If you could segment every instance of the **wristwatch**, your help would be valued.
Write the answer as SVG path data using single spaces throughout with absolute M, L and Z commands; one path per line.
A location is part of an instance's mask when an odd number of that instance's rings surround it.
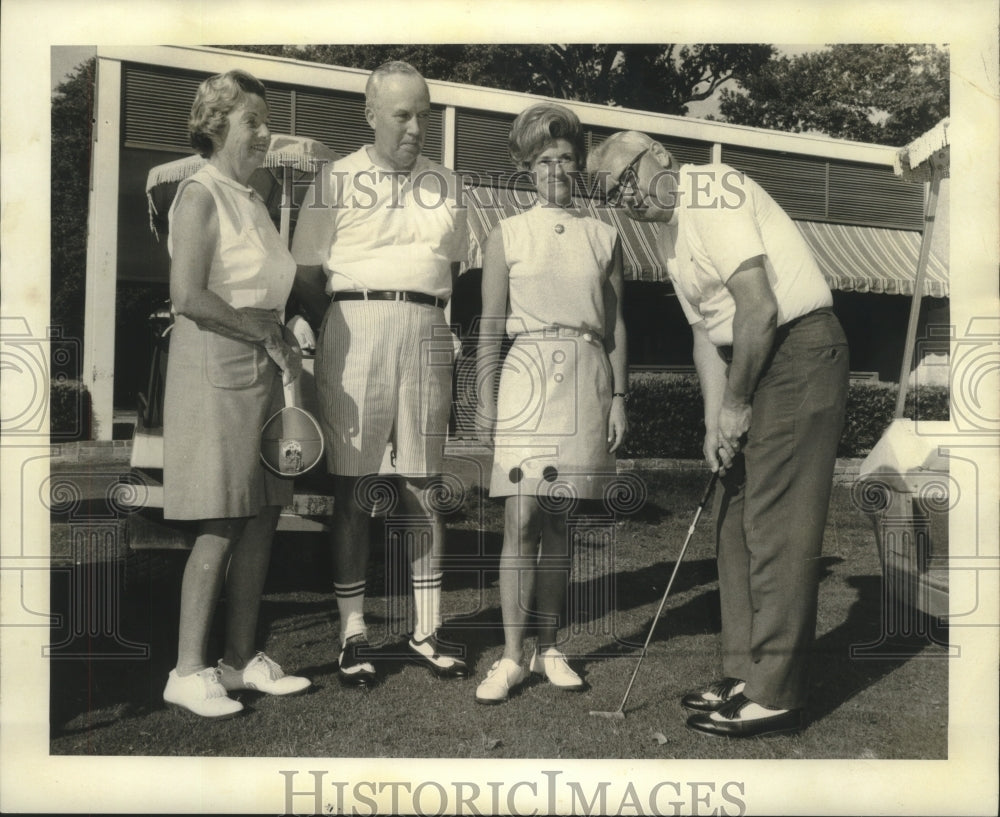
M 614 392 L 612 395 L 613 398 L 617 397 L 621 397 L 626 405 L 627 405 L 630 399 L 630 394 L 627 392 Z

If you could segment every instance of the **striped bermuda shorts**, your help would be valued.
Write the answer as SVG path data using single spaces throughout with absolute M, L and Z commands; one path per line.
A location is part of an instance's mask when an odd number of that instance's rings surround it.
M 415 302 L 373 301 L 332 301 L 324 319 L 318 340 L 315 372 L 321 424 L 326 439 L 327 463 L 331 474 L 357 476 L 379 472 L 388 444 L 392 449 L 396 473 L 407 476 L 426 476 L 440 473 L 452 397 L 452 378 L 457 342 L 440 308 Z

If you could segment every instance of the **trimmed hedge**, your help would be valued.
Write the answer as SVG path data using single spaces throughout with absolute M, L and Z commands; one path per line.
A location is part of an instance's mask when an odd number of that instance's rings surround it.
M 92 412 L 90 395 L 84 382 L 77 380 L 52 379 L 50 383 L 49 401 L 50 413 L 50 435 L 54 440 L 65 441 L 79 441 L 91 439 Z
M 631 400 L 628 411 L 631 430 L 622 455 L 629 458 L 701 458 L 704 428 L 701 392 L 695 375 L 637 373 L 632 376 L 630 383 Z M 853 383 L 849 386 L 845 427 L 838 449 L 839 457 L 862 457 L 868 454 L 893 419 L 897 392 L 896 385 Z M 949 419 L 949 390 L 943 387 L 921 386 L 908 391 L 904 415 L 909 418 L 928 421 Z
M 702 397 L 696 376 L 643 373 L 630 375 L 628 415 L 630 431 L 621 455 L 628 458 L 701 458 L 704 429 Z
M 895 385 L 852 384 L 849 390 L 845 426 L 837 456 L 854 457 L 867 455 L 878 441 L 892 420 L 895 411 L 898 389 Z M 908 389 L 904 408 L 904 417 L 924 421 L 945 421 L 949 419 L 949 388 L 938 386 L 920 386 Z

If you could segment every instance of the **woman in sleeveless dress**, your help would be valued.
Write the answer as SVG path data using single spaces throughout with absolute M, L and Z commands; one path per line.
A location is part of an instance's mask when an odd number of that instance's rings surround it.
M 247 72 L 232 71 L 206 79 L 198 89 L 189 122 L 192 144 L 209 162 L 180 185 L 169 214 L 170 293 L 175 320 L 171 335 L 164 410 L 164 518 L 198 520 L 197 537 L 183 573 L 177 666 L 169 674 L 163 700 L 207 718 L 232 717 L 244 708 L 227 693 L 247 689 L 278 695 L 300 693 L 311 685 L 307 678 L 285 675 L 276 662 L 254 648 L 258 611 L 280 508 L 291 501 L 292 484 L 268 473 L 258 459 L 259 434 L 265 419 L 282 406 L 282 383 L 295 379 L 301 368 L 300 352 L 283 330 L 283 312 L 296 267 L 259 197 L 248 185 L 251 174 L 262 165 L 270 142 L 265 88 Z M 216 666 L 207 663 L 210 623 L 224 583 L 226 587 L 225 648 Z
M 500 222 L 485 242 L 483 270 L 483 305 L 478 354 L 480 398 L 479 434 L 495 446 L 489 495 L 505 498 L 505 527 L 499 578 L 505 650 L 476 691 L 478 703 L 501 703 L 526 677 L 522 649 L 530 613 L 538 618 L 538 639 L 528 668 L 563 690 L 581 690 L 585 684 L 558 648 L 557 637 L 571 566 L 567 513 L 574 499 L 601 499 L 615 475 L 615 453 L 627 433 L 625 406 L 627 383 L 625 328 L 622 316 L 622 248 L 615 228 L 585 214 L 573 202 L 571 180 L 585 162 L 584 134 L 577 116 L 563 106 L 544 102 L 522 112 L 511 127 L 510 152 L 519 169 L 533 174 L 539 201 L 532 209 Z M 493 398 L 503 332 L 515 339 L 502 365 L 497 400 Z

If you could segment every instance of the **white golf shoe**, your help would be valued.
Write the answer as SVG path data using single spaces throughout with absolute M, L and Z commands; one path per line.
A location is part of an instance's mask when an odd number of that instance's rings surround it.
M 220 682 L 218 669 L 210 667 L 186 676 L 179 676 L 174 668 L 169 674 L 168 681 L 162 697 L 166 703 L 185 709 L 202 717 L 220 719 L 234 716 L 243 710 L 243 704 L 228 697 L 226 690 Z
M 277 696 L 286 696 L 299 694 L 306 691 L 311 685 L 310 680 L 301 676 L 286 675 L 278 664 L 262 652 L 258 652 L 246 665 L 242 670 L 237 670 L 220 660 L 218 663 L 220 683 L 228 691 L 251 690 Z
M 540 656 L 537 647 L 532 656 L 529 668 L 531 672 L 544 675 L 554 686 L 567 691 L 581 691 L 585 686 L 583 679 L 571 669 L 564 654 L 552 647 L 548 647 Z
M 510 659 L 504 658 L 492 664 L 486 678 L 477 687 L 475 698 L 477 703 L 486 704 L 497 704 L 505 702 L 508 698 L 511 691 L 525 680 L 527 673 L 521 665 Z

